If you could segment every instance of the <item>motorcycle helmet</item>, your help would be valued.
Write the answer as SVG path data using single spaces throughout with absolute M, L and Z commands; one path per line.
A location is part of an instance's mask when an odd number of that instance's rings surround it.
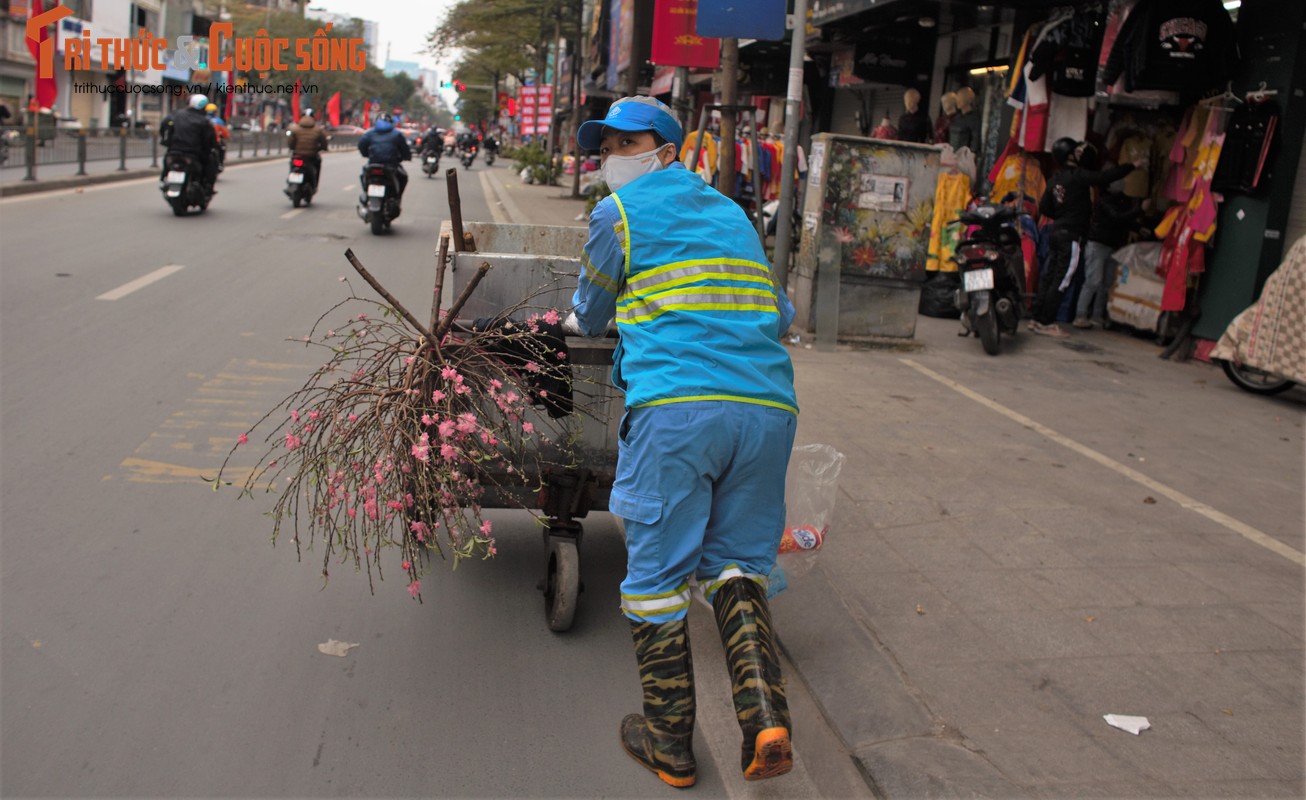
M 190 108 L 203 111 L 210 102 L 206 95 L 200 94 L 196 94 L 191 96 L 189 103 Z
M 218 110 L 217 105 L 211 102 L 204 107 L 204 111 L 210 116 L 215 116 Z
M 1096 170 L 1099 165 L 1099 156 L 1097 148 L 1092 143 L 1084 142 L 1077 147 L 1075 154 L 1075 163 L 1082 168 L 1088 170 Z
M 1056 140 L 1053 144 L 1051 149 L 1051 153 L 1054 159 L 1059 166 L 1065 166 L 1072 161 L 1081 143 L 1070 137 L 1063 137 Z
M 302 116 L 306 116 L 313 117 L 314 113 L 313 109 L 309 108 L 303 108 L 301 114 Z
M 394 126 L 393 116 L 387 113 L 378 117 L 375 123 L 376 130 L 383 132 L 393 130 Z

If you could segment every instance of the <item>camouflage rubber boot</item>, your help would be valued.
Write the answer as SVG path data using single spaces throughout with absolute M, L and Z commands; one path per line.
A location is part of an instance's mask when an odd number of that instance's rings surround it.
M 735 709 L 744 738 L 741 755 L 741 766 L 746 780 L 759 780 L 787 774 L 792 768 L 791 724 L 779 659 L 779 653 L 773 634 L 765 590 L 749 578 L 735 578 L 722 585 L 713 597 L 713 605 L 730 672 Z
M 691 656 L 687 626 L 684 620 L 662 623 L 636 622 L 632 620 L 631 625 L 643 691 L 643 715 L 629 714 L 621 721 L 621 745 L 632 758 L 653 772 L 666 783 L 677 788 L 687 788 L 695 783 L 696 766 L 692 750 L 692 737 L 695 720 L 695 702 Z

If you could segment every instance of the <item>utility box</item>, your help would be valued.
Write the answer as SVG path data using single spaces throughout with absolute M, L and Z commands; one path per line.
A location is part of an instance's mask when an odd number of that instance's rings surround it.
M 913 338 L 926 265 L 937 178 L 942 147 L 831 134 L 813 136 L 802 220 L 803 229 L 793 283 L 797 325 L 815 333 L 821 346 L 832 346 L 837 338 L 850 339 L 874 337 Z

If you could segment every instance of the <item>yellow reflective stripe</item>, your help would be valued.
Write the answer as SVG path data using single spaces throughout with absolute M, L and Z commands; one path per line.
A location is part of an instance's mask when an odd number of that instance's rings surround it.
M 666 614 L 671 614 L 688 609 L 691 603 L 688 599 L 685 602 L 666 608 L 647 610 L 627 607 L 625 603 L 622 604 L 622 610 L 628 614 L 640 617 L 645 618 Z
M 718 578 L 708 583 L 704 591 L 705 596 L 709 601 L 725 582 L 738 578 L 746 578 L 753 581 L 765 590 L 769 583 L 768 577 L 758 574 L 743 572 L 736 564 L 729 564 L 720 574 Z
M 594 266 L 592 262 L 586 253 L 582 252 L 580 260 L 587 278 L 593 283 L 612 294 L 618 294 L 618 289 L 611 279 Z
M 721 280 L 763 284 L 769 286 L 774 285 L 771 275 L 766 272 L 759 272 L 755 267 L 715 263 L 706 265 L 690 267 L 681 267 L 672 270 L 662 269 L 641 273 L 629 282 L 632 290 L 643 292 L 654 291 L 660 288 L 681 285 L 698 280 Z
M 622 310 L 618 312 L 617 320 L 618 324 L 629 325 L 650 321 L 670 311 L 711 311 L 734 312 L 754 312 L 778 314 L 774 303 L 764 304 L 693 302 L 673 302 L 671 303 L 660 303 L 646 314 L 637 314 L 630 311 Z
M 614 226 L 614 231 L 617 235 L 621 244 L 624 256 L 623 275 L 628 278 L 630 274 L 630 253 L 631 249 L 629 224 L 623 203 L 616 194 L 611 194 L 621 218 L 621 222 Z
M 622 598 L 627 598 L 638 601 L 645 600 L 656 600 L 674 597 L 688 592 L 689 587 L 688 581 L 681 583 L 677 588 L 662 593 L 650 594 L 622 594 Z
M 722 303 L 729 304 L 734 299 L 745 305 L 756 303 L 758 298 L 763 298 L 773 305 L 775 300 L 775 295 L 771 289 L 727 286 L 689 286 L 671 289 L 651 294 L 635 294 L 624 292 L 618 302 L 618 307 L 628 313 L 635 313 L 647 310 L 655 310 L 669 302 Z
M 691 267 L 714 266 L 732 266 L 749 267 L 769 276 L 771 271 L 768 265 L 744 259 L 724 258 L 713 258 L 709 259 L 697 259 L 674 262 L 641 272 L 638 277 L 641 280 L 647 277 L 657 276 L 672 271 Z
M 622 595 L 621 602 L 621 607 L 624 611 L 641 616 L 649 616 L 674 612 L 688 607 L 691 598 L 687 583 L 681 585 L 686 587 L 670 596 L 653 599 L 635 599 L 636 596 Z
M 747 397 L 720 394 L 716 395 L 703 395 L 668 398 L 646 402 L 634 407 L 647 407 L 663 405 L 674 403 L 704 401 L 719 401 L 738 402 L 759 405 L 781 409 L 797 414 L 798 410 L 796 407 L 776 401 Z

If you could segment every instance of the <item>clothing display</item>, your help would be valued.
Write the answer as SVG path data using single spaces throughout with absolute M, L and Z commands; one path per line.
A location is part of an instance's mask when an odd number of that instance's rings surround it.
M 1041 198 L 1047 185 L 1041 165 L 1037 158 L 1025 153 L 1015 152 L 1002 158 L 994 172 L 989 176 L 993 187 L 989 197 L 995 202 L 1001 202 L 1010 194 L 1031 196 L 1035 198 Z
M 1248 103 L 1238 107 L 1230 118 L 1221 155 L 1212 184 L 1213 191 L 1248 193 L 1254 191 L 1259 185 L 1278 126 L 1279 110 L 1275 103 Z
M 949 142 L 949 132 L 951 121 L 955 118 L 956 114 L 941 114 L 936 120 L 934 126 L 933 139 L 933 143 L 938 144 L 943 144 Z
M 932 134 L 930 117 L 923 109 L 919 109 L 915 112 L 906 112 L 899 116 L 897 128 L 897 138 L 901 141 L 924 143 L 931 141 Z
M 971 179 L 960 172 L 945 172 L 940 174 L 937 181 L 926 269 L 930 271 L 953 272 L 958 270 L 953 258 L 963 228 L 957 218 L 970 202 Z
M 1048 28 L 1029 55 L 1030 71 L 1027 76 L 1032 80 L 1037 80 L 1049 74 L 1051 92 L 1068 97 L 1087 98 L 1094 94 L 1097 68 L 1104 28 L 1104 19 L 1100 7 L 1091 6 L 1076 11 Z
M 973 110 L 959 113 L 951 121 L 949 128 L 949 138 L 948 143 L 956 150 L 966 146 L 973 151 L 978 151 L 980 143 L 980 128 L 981 122 L 978 112 Z
M 1103 71 L 1103 81 L 1109 85 L 1123 77 L 1125 90 L 1153 89 L 1178 91 L 1189 97 L 1195 97 L 1229 80 L 1239 58 L 1234 25 L 1221 0 L 1140 0 L 1129 12 L 1113 43 Z

